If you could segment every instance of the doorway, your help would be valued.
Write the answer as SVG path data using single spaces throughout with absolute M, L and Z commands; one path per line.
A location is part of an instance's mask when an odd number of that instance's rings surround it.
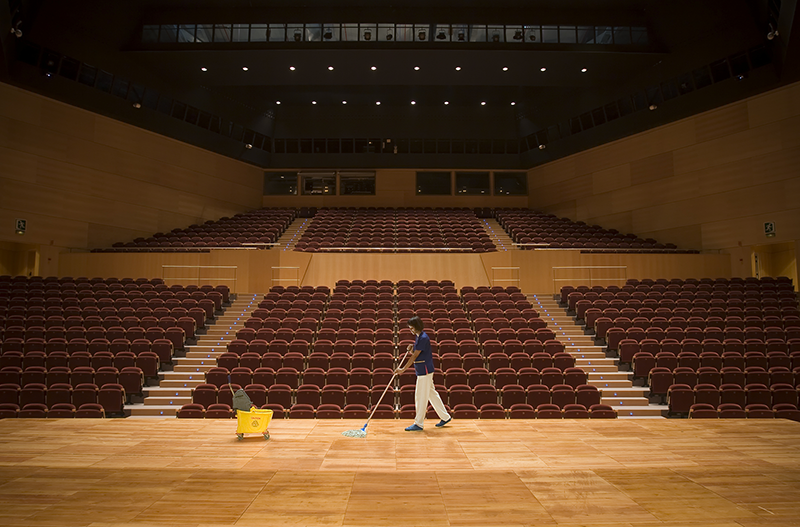
M 38 245 L 23 244 L 10 242 L 0 242 L 0 275 L 21 276 L 38 276 L 39 268 Z
M 753 246 L 751 258 L 752 270 L 752 275 L 759 278 L 767 276 L 770 277 L 787 276 L 793 280 L 795 291 L 798 291 L 798 282 L 796 248 L 796 243 L 793 241 L 774 244 Z

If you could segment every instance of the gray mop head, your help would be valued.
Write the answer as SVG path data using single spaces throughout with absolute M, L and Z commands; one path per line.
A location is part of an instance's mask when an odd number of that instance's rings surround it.
M 364 438 L 368 435 L 364 429 L 356 429 L 354 430 L 350 430 L 342 432 L 342 435 L 346 437 L 359 438 Z

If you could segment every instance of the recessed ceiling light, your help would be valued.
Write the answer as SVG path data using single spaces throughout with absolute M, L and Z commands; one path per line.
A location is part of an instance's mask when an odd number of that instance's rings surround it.
M 345 101 L 344 99 L 342 102 L 343 105 L 346 105 L 347 103 L 346 99 Z
M 542 67 L 541 69 L 540 67 L 540 71 L 544 72 L 548 69 L 546 67 Z
M 415 66 L 414 69 L 416 71 L 420 70 L 420 67 L 419 66 Z
M 516 104 L 513 100 L 510 104 L 513 106 Z
M 460 66 L 456 66 L 455 69 L 456 71 L 460 71 L 461 69 L 461 67 Z
M 334 67 L 332 66 L 328 66 L 328 70 L 331 71 L 335 70 L 334 69 Z
M 205 72 L 209 70 L 205 67 L 201 67 L 201 71 Z
M 445 101 L 444 103 L 445 105 L 449 105 L 449 101 Z
M 413 99 L 411 102 L 411 105 L 415 105 L 416 103 Z
M 503 66 L 502 71 L 508 71 L 508 67 L 504 67 Z
M 370 70 L 371 69 L 373 71 L 377 70 L 377 67 L 375 66 L 371 66 Z
M 282 102 L 278 100 L 277 102 L 276 100 L 276 105 L 280 105 L 281 103 Z
M 380 101 L 375 101 L 377 102 L 374 104 L 379 105 L 382 103 Z
M 583 73 L 587 72 L 587 68 L 583 68 L 582 67 L 581 72 L 585 72 Z
M 242 67 L 243 72 L 244 71 L 248 71 L 248 67 Z
M 288 68 L 292 71 L 294 71 L 297 69 L 293 66 L 291 66 Z
M 480 104 L 483 106 L 487 105 L 486 104 L 485 100 L 484 102 L 483 100 Z
M 312 101 L 312 105 L 316 105 L 318 103 L 316 101 Z

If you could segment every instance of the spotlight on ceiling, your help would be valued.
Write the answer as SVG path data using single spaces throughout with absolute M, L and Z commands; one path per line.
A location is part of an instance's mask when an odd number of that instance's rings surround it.
M 545 67 L 544 67 L 540 68 L 541 73 L 542 72 L 544 72 L 548 69 Z
M 393 39 L 393 34 L 391 30 L 387 32 L 386 37 L 385 37 L 387 41 L 392 41 Z
M 535 33 L 531 32 L 529 35 L 529 40 L 533 42 L 534 41 L 536 41 L 536 37 Z
M 246 72 L 247 71 L 250 69 L 247 67 L 242 67 L 242 70 Z
M 250 143 L 246 143 L 244 146 L 245 148 L 249 150 L 253 148 L 253 145 Z
M 481 101 L 481 106 L 485 106 L 486 104 L 486 102 L 485 101 Z
M 295 29 L 294 33 L 293 34 L 294 40 L 295 42 L 299 42 L 302 41 L 302 31 L 299 29 Z
M 141 103 L 137 102 L 133 104 L 133 107 L 136 109 L 140 109 L 142 107 Z
M 420 69 L 420 67 L 419 66 L 415 66 L 414 69 L 415 71 L 419 71 Z
M 203 72 L 207 72 L 208 71 L 207 67 L 201 67 L 201 71 Z
M 413 105 L 417 104 L 416 103 L 413 99 L 410 104 Z
M 582 68 L 581 71 L 582 73 L 586 73 L 588 71 L 587 68 Z
M 776 37 L 780 35 L 778 30 L 774 27 L 772 23 L 769 23 L 769 31 L 767 35 L 768 40 L 772 40 Z
M 332 66 L 328 66 L 328 70 L 331 71 L 335 70 L 334 69 L 334 67 Z
M 316 105 L 318 103 L 316 101 L 312 101 L 312 105 Z
M 23 33 L 21 29 L 22 20 L 18 20 L 11 28 L 10 33 L 14 35 L 15 37 L 20 38 L 22 37 Z
M 422 30 L 421 29 L 418 33 L 418 38 L 421 42 L 422 41 L 426 40 L 426 35 L 427 37 L 426 31 Z
M 346 99 L 345 101 L 344 99 L 342 102 L 343 105 L 346 105 L 347 103 Z
M 457 40 L 460 41 L 465 41 L 465 31 L 463 30 L 459 30 L 457 33 Z
M 281 104 L 281 100 L 280 102 L 279 100 L 275 102 L 276 105 L 280 105 Z
M 546 149 L 546 145 L 542 144 L 541 144 L 538 146 L 539 150 L 543 150 Z
M 444 104 L 445 105 L 449 105 L 449 101 L 445 101 Z
M 656 110 L 659 107 L 655 104 L 651 104 L 649 107 L 649 110 L 652 111 Z
M 517 29 L 514 34 L 513 37 L 514 40 L 523 40 L 523 32 L 521 29 Z
M 499 31 L 494 31 L 492 34 L 491 38 L 492 42 L 496 43 L 500 42 L 500 35 Z
M 289 67 L 290 71 L 295 71 L 296 69 L 296 67 L 292 66 Z
M 460 66 L 456 66 L 455 69 L 457 71 L 461 71 L 461 67 Z
M 325 40 L 329 40 L 333 38 L 332 28 L 325 28 L 324 30 L 323 37 Z
M 371 68 L 369 68 L 373 71 L 376 71 L 377 69 L 377 67 L 375 66 L 371 66 Z
M 503 66 L 502 71 L 506 72 L 504 71 L 508 71 L 508 67 L 504 67 Z
M 370 29 L 368 29 L 364 31 L 363 36 L 364 40 L 369 41 L 370 41 L 372 37 L 372 33 Z
M 516 102 L 512 101 L 510 104 L 513 106 L 517 105 L 516 104 Z
M 447 35 L 445 31 L 442 29 L 440 29 L 437 33 L 436 37 L 434 37 L 438 40 L 445 40 L 447 39 Z
M 375 103 L 376 105 L 380 105 L 381 103 L 380 101 L 376 101 Z

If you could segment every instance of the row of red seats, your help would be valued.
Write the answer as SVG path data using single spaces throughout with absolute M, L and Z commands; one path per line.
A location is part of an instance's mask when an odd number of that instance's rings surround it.
M 718 407 L 708 404 L 703 403 L 693 404 L 689 411 L 689 418 L 696 419 L 703 419 L 732 418 L 736 419 L 753 418 L 771 418 L 786 419 L 800 422 L 800 411 L 795 405 L 785 404 L 775 405 L 771 410 L 768 406 L 759 404 L 748 405 L 743 409 L 739 404 L 729 403 L 722 404 Z
M 136 356 L 149 351 L 153 351 L 165 362 L 169 363 L 176 348 L 173 340 L 165 338 L 156 338 L 152 341 L 146 338 L 138 338 L 131 341 L 127 339 L 115 339 L 111 341 L 104 338 L 90 340 L 83 338 L 75 338 L 69 341 L 62 339 L 57 339 L 46 342 L 41 339 L 33 339 L 23 342 L 19 339 L 8 339 L 0 343 L 2 350 L 0 357 L 0 365 L 15 365 L 15 361 L 38 360 L 32 357 L 38 357 L 43 361 L 48 357 L 59 355 L 72 357 L 84 355 L 92 357 L 100 353 L 109 353 L 112 357 L 125 352 L 130 352 Z M 178 342 L 183 342 L 181 338 Z
M 544 385 L 533 385 L 526 387 L 519 385 L 507 385 L 500 389 L 488 384 L 472 386 L 459 384 L 448 388 L 440 386 L 440 395 L 444 403 L 454 407 L 460 404 L 473 404 L 480 407 L 486 404 L 498 404 L 504 408 L 510 408 L 516 404 L 529 404 L 536 408 L 542 404 L 556 404 L 560 409 L 570 404 L 579 404 L 590 407 L 601 402 L 601 394 L 596 387 L 584 384 L 575 387 L 565 384 L 558 384 L 551 387 Z M 304 384 L 293 390 L 288 385 L 274 384 L 267 386 L 253 383 L 243 387 L 253 403 L 260 407 L 267 403 L 288 408 L 296 404 L 308 404 L 315 408 L 323 404 L 332 404 L 342 408 L 350 404 L 374 404 L 385 390 L 385 386 L 352 385 L 348 386 L 329 384 L 321 387 L 313 384 Z M 192 402 L 207 407 L 216 403 L 231 404 L 232 396 L 228 385 L 218 388 L 211 384 L 200 384 L 192 390 Z M 383 400 L 386 404 L 403 406 L 414 404 L 414 385 L 405 385 L 398 389 L 390 388 Z M 233 384 L 233 390 L 238 389 L 239 384 Z
M 594 405 L 588 410 L 582 405 L 570 405 L 562 409 L 555 405 L 541 405 L 537 408 L 527 404 L 518 404 L 509 409 L 503 409 L 500 405 L 486 404 L 479 409 L 473 405 L 464 404 L 448 410 L 456 419 L 561 419 L 582 418 L 605 419 L 617 417 L 616 411 L 608 405 Z M 261 408 L 273 410 L 273 419 L 293 418 L 344 419 L 367 419 L 372 409 L 364 405 L 354 404 L 341 408 L 335 405 L 322 405 L 316 409 L 307 405 L 295 405 L 288 409 L 275 405 L 266 404 Z M 182 407 L 177 414 L 177 418 L 222 418 L 227 419 L 232 417 L 233 413 L 229 405 L 217 404 L 205 409 L 200 405 L 188 404 Z M 414 405 L 406 405 L 395 411 L 390 405 L 380 405 L 376 410 L 373 417 L 379 419 L 414 419 L 416 412 Z M 430 420 L 438 418 L 434 410 L 429 408 L 427 416 Z
M 648 373 L 647 377 L 650 388 L 650 393 L 654 395 L 665 395 L 672 384 L 683 384 L 693 386 L 700 384 L 710 384 L 718 387 L 724 385 L 737 385 L 742 387 L 753 384 L 769 386 L 778 385 L 800 386 L 800 367 L 793 371 L 783 367 L 775 367 L 767 371 L 759 367 L 749 367 L 743 370 L 737 367 L 725 367 L 720 370 L 708 367 L 702 367 L 696 370 L 690 368 L 680 367 L 673 369 L 661 367 L 654 367 Z
M 759 308 L 796 306 L 796 298 L 792 289 L 775 292 L 763 292 L 759 291 L 698 293 L 685 292 L 647 293 L 633 292 L 603 293 L 599 294 L 591 292 L 587 293 L 571 292 L 567 298 L 567 306 L 569 310 L 578 313 L 582 305 L 584 310 L 589 307 L 594 307 L 602 309 L 609 307 L 620 309 L 624 307 L 635 308 L 643 307 L 676 309 L 677 308 L 701 308 L 705 309 L 718 308 L 726 309 L 731 308 L 760 307 Z
M 753 334 L 752 338 L 786 338 L 786 332 L 800 326 L 800 318 L 793 315 L 760 317 L 731 315 L 723 317 L 712 316 L 705 318 L 691 316 L 687 318 L 679 316 L 673 316 L 669 318 L 657 316 L 651 318 L 639 317 L 630 318 L 626 316 L 607 317 L 603 315 L 594 317 L 594 313 L 587 312 L 586 327 L 593 330 L 597 338 L 605 339 L 610 328 L 618 328 L 627 330 L 633 327 L 647 331 L 649 329 L 665 331 L 671 327 L 694 333 L 690 338 L 716 338 L 722 340 L 726 330 L 732 332 L 750 330 Z M 732 338 L 743 338 L 740 336 L 732 336 Z
M 30 403 L 21 409 L 19 405 L 7 403 L 0 403 L 0 419 L 17 418 L 39 419 L 44 418 L 55 418 L 59 419 L 68 418 L 105 418 L 105 411 L 102 405 L 98 404 L 86 403 L 77 408 L 73 404 L 63 403 L 56 404 L 49 408 L 45 405 L 36 403 Z
M 783 361 L 795 354 L 800 352 L 800 340 L 794 339 L 788 342 L 778 339 L 771 339 L 766 342 L 756 339 L 748 339 L 743 342 L 737 339 L 727 339 L 722 342 L 716 339 L 704 339 L 702 342 L 696 339 L 685 339 L 681 342 L 671 339 L 666 339 L 659 341 L 652 339 L 643 339 L 639 341 L 632 339 L 623 339 L 618 343 L 617 349 L 620 360 L 623 364 L 629 364 L 638 353 L 643 352 L 656 356 L 663 353 L 664 360 L 671 360 L 668 356 L 682 357 L 688 363 L 695 363 L 694 355 L 710 366 L 717 366 L 725 355 L 732 365 L 744 367 L 742 359 L 748 356 L 754 361 L 761 361 L 768 362 L 772 356 L 777 361 Z M 756 362 L 751 365 L 763 365 Z M 780 363 L 773 365 L 787 365 Z
M 49 387 L 55 384 L 69 384 L 75 388 L 80 384 L 96 384 L 100 386 L 119 383 L 126 387 L 127 393 L 138 395 L 142 393 L 142 388 L 147 380 L 158 376 L 158 357 L 150 356 L 140 357 L 135 360 L 128 359 L 111 362 L 101 362 L 94 366 L 77 366 L 73 368 L 65 366 L 57 366 L 46 368 L 39 366 L 29 366 L 24 369 L 11 366 L 7 366 L 0 369 L 0 384 L 12 384 L 23 386 L 30 384 L 43 384 Z
M 102 405 L 107 415 L 123 415 L 123 408 L 126 398 L 125 388 L 120 384 L 106 384 L 100 387 L 94 384 L 80 384 L 74 388 L 68 384 L 57 384 L 49 389 L 43 384 L 29 384 L 23 387 L 17 385 L 3 384 L 0 388 L 0 403 L 7 404 L 14 404 L 24 409 L 29 404 L 41 404 L 47 407 L 57 403 L 68 403 L 79 407 L 87 403 Z
M 749 384 L 744 387 L 733 384 L 724 384 L 719 387 L 709 384 L 700 384 L 693 387 L 683 384 L 672 384 L 668 391 L 668 401 L 671 414 L 684 414 L 688 413 L 692 405 L 697 403 L 710 404 L 715 407 L 729 403 L 737 404 L 742 408 L 752 404 L 763 404 L 770 408 L 778 404 L 790 404 L 794 406 L 798 405 L 798 391 L 794 386 L 784 384 L 768 387 L 762 384 Z
M 685 330 L 675 327 L 671 327 L 664 330 L 657 328 L 650 328 L 646 329 L 632 327 L 625 330 L 621 328 L 609 328 L 605 338 L 609 350 L 618 350 L 623 341 L 630 340 L 641 343 L 646 340 L 663 343 L 668 341 L 673 347 L 675 342 L 679 344 L 686 342 L 696 345 L 703 342 L 729 343 L 732 347 L 737 343 L 743 350 L 747 350 L 747 344 L 751 345 L 753 351 L 768 351 L 768 342 L 783 350 L 790 350 L 792 345 L 800 338 L 800 328 L 789 328 L 784 334 L 784 338 L 771 337 L 767 340 L 765 331 L 758 328 L 747 328 L 748 331 L 737 328 L 727 328 L 723 330 L 716 328 L 706 328 L 706 330 Z M 777 335 L 778 331 L 772 334 Z
M 252 384 L 270 386 L 274 384 L 286 385 L 295 390 L 302 384 L 311 384 L 321 387 L 327 385 L 338 385 L 346 387 L 352 385 L 374 386 L 392 383 L 393 370 L 389 368 L 376 368 L 372 370 L 360 367 L 349 369 L 338 367 L 332 367 L 326 370 L 313 366 L 300 370 L 290 366 L 283 366 L 276 369 L 266 366 L 259 366 L 254 370 L 245 366 L 235 366 L 230 369 L 219 366 L 210 369 L 205 375 L 205 382 L 219 387 L 226 385 L 229 381 L 241 386 Z M 446 389 L 456 385 L 476 386 L 481 384 L 494 385 L 500 388 L 508 385 L 519 384 L 525 387 L 541 384 L 550 387 L 560 384 L 565 384 L 575 387 L 588 383 L 588 374 L 579 368 L 569 367 L 562 370 L 556 367 L 545 367 L 541 371 L 534 368 L 524 368 L 518 371 L 508 368 L 493 373 L 482 367 L 474 367 L 467 371 L 462 368 L 452 368 L 444 372 L 438 369 L 434 373 L 434 383 Z M 416 382 L 414 372 L 409 371 L 397 377 L 397 386 L 414 386 Z
M 735 352 L 723 352 L 721 355 L 713 352 L 703 352 L 699 354 L 688 352 L 682 352 L 677 355 L 670 352 L 659 352 L 654 355 L 650 352 L 640 351 L 633 356 L 633 368 L 634 376 L 640 378 L 646 378 L 650 370 L 656 367 L 666 368 L 672 370 L 681 367 L 697 370 L 702 367 L 710 367 L 720 371 L 726 367 L 734 367 L 744 371 L 746 368 L 757 367 L 767 371 L 773 368 L 781 368 L 792 370 L 800 367 L 800 352 L 795 352 L 790 355 L 780 352 L 772 352 L 765 354 L 758 352 L 748 352 L 743 355 Z

